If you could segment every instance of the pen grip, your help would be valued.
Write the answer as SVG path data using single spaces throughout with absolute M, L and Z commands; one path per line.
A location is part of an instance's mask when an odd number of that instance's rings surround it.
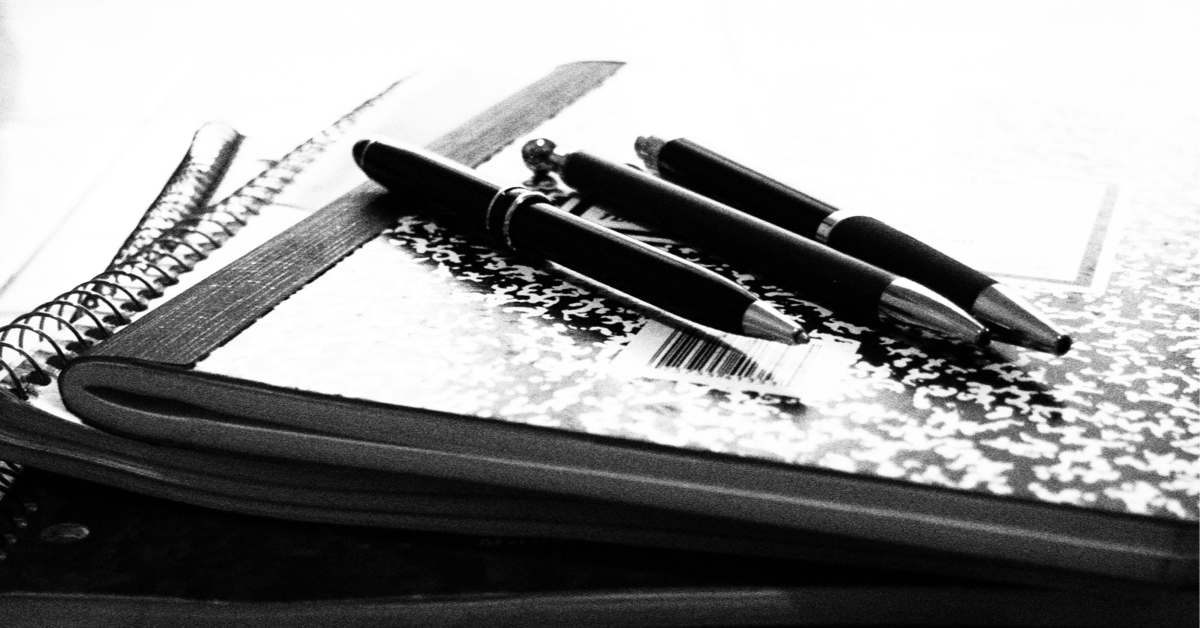
M 511 217 L 509 234 L 515 250 L 533 253 L 683 318 L 724 331 L 740 330 L 746 309 L 755 298 L 753 294 L 734 283 L 708 270 L 606 228 L 543 203 L 531 203 L 520 207 Z
M 997 281 L 930 246 L 872 217 L 855 215 L 842 219 L 829 231 L 827 243 L 830 247 L 854 257 L 887 269 L 932 289 L 965 310 L 970 311 L 979 294 Z
M 658 154 L 658 173 L 666 180 L 745 212 L 800 235 L 811 238 L 816 234 L 822 220 L 837 209 L 687 139 L 681 138 L 664 143 Z
M 776 226 L 648 174 L 580 151 L 567 156 L 562 168 L 563 179 L 568 185 L 591 197 L 606 209 L 633 221 L 654 225 L 730 262 L 760 273 L 783 285 L 798 289 L 805 296 L 819 302 L 835 305 L 845 315 L 871 321 L 877 320 L 880 297 L 887 286 L 895 279 L 894 275 Z

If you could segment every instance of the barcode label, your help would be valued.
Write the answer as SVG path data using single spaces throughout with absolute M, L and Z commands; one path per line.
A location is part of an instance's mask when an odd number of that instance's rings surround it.
M 858 343 L 838 338 L 816 337 L 806 344 L 790 345 L 728 334 L 705 334 L 697 330 L 673 328 L 650 320 L 613 361 L 616 371 L 646 377 L 701 383 L 728 390 L 746 390 L 804 398 L 823 396 L 831 392 L 857 359 Z

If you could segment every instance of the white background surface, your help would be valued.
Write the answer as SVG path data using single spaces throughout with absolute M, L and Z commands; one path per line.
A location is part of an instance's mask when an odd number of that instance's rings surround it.
M 0 316 L 5 319 L 98 272 L 172 171 L 196 126 L 211 119 L 227 121 L 251 137 L 264 155 L 280 154 L 387 84 L 413 70 L 441 64 L 537 57 L 551 61 L 611 59 L 739 75 L 755 97 L 718 124 L 727 131 L 769 135 L 806 156 L 849 162 L 925 164 L 1045 173 L 1145 187 L 1187 171 L 1200 176 L 1200 5 L 1196 2 L 761 2 L 370 2 L 79 0 L 0 0 Z M 1195 185 L 1179 202 L 1181 211 L 1196 211 Z M 1103 154 L 1103 160 L 1071 153 Z

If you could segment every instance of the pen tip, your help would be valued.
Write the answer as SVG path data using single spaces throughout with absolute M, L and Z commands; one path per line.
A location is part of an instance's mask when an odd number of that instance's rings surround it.
M 972 313 L 991 327 L 998 341 L 1060 356 L 1066 354 L 1072 346 L 1072 338 L 1060 330 L 1034 306 L 1026 301 L 1012 288 L 997 282 L 980 293 L 972 307 Z
M 361 168 L 363 165 L 363 158 L 369 146 L 373 141 L 364 139 L 355 143 L 352 149 L 352 154 L 356 164 Z
M 794 321 L 767 303 L 760 300 L 755 300 L 747 307 L 742 320 L 742 331 L 744 335 L 790 344 L 799 344 L 808 341 L 808 334 Z

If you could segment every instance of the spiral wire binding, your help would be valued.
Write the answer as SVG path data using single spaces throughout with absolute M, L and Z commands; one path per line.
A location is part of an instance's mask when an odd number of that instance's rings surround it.
M 187 272 L 221 246 L 286 188 L 303 170 L 355 124 L 360 116 L 396 88 L 403 81 L 397 81 L 285 155 L 221 202 L 208 205 L 232 161 L 244 136 L 225 124 L 209 123 L 198 129 L 186 155 L 104 272 L 0 327 L 0 391 L 10 392 L 20 400 L 28 400 L 39 387 L 52 384 L 56 375 L 70 360 L 132 320 L 129 314 L 147 310 L 149 301 L 163 296 L 163 288 L 178 283 L 178 276 Z M 0 562 L 7 558 L 21 531 L 28 527 L 26 513 L 37 506 L 14 498 L 22 465 L 0 461 Z
M 189 150 L 156 199 L 115 255 L 110 266 L 122 262 L 146 247 L 166 231 L 186 219 L 202 212 L 207 208 L 221 178 L 228 168 L 243 138 L 236 130 L 224 124 L 210 123 L 200 128 L 194 136 Z
M 331 144 L 345 134 L 360 116 L 401 84 L 397 81 L 285 155 L 222 201 L 207 205 L 230 164 L 243 136 L 224 124 L 209 123 L 198 130 L 185 157 L 104 272 L 0 327 L 0 388 L 25 401 L 35 394 L 37 387 L 51 384 L 67 362 L 133 319 L 132 314 L 148 309 L 148 302 L 163 295 L 162 288 L 178 283 L 178 279 L 234 235 L 278 195 Z

